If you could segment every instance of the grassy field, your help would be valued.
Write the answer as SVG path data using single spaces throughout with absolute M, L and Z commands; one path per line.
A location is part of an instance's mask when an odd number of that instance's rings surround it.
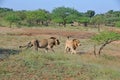
M 45 34 L 31 36 L 23 35 L 22 36 L 16 35 L 8 35 L 8 33 L 11 34 L 11 33 L 14 34 L 16 33 L 8 31 L 1 31 L 0 34 L 0 57 L 5 59 L 1 59 L 0 64 L 0 80 L 120 80 L 120 55 L 114 56 L 116 55 L 112 55 L 115 54 L 119 53 L 119 45 L 114 43 L 111 44 L 104 49 L 101 56 L 94 56 L 93 51 L 93 44 L 89 39 L 84 39 L 80 38 L 80 39 L 82 46 L 79 46 L 77 50 L 78 52 L 79 50 L 80 54 L 73 55 L 64 53 L 64 43 L 67 37 L 55 35 L 56 36 L 60 39 L 61 43 L 60 45 L 54 48 L 55 49 L 55 53 L 54 54 L 51 50 L 47 53 L 45 53 L 43 49 L 39 49 L 39 51 L 37 52 L 32 48 L 27 50 L 23 49 L 19 49 L 18 46 L 21 45 L 26 44 L 29 40 L 36 39 L 41 39 L 49 37 L 51 35 L 43 35 Z M 91 31 L 91 29 L 86 29 L 82 28 L 84 29 L 79 29 L 79 30 L 91 32 L 97 32 L 96 29 L 95 29 Z M 69 29 L 69 30 L 73 31 L 78 31 L 78 29 L 74 28 Z M 62 28 L 64 29 L 62 30 L 68 30 L 66 29 Z M 57 29 L 55 28 L 54 28 L 55 30 Z M 5 32 L 4 33 L 4 34 L 1 33 Z

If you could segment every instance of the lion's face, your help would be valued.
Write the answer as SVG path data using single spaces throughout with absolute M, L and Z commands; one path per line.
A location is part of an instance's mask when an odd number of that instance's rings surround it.
M 60 43 L 59 39 L 58 39 L 55 37 L 51 37 L 48 39 L 52 39 L 55 46 L 56 45 L 60 45 Z
M 73 43 L 75 47 L 81 46 L 80 41 L 77 39 L 73 39 Z

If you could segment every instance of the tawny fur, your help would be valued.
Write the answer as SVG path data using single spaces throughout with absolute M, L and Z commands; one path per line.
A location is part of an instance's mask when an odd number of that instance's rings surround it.
M 65 53 L 71 52 L 69 53 L 74 54 L 76 54 L 76 51 L 77 47 L 81 45 L 79 40 L 78 39 L 74 39 L 70 40 L 69 37 L 68 38 L 65 43 Z
M 38 48 L 43 48 L 47 51 L 46 52 L 49 50 L 52 50 L 54 53 L 53 47 L 60 44 L 60 41 L 55 37 L 51 37 L 47 39 L 37 40 L 37 39 L 30 41 L 27 45 L 21 46 L 18 47 L 21 48 L 25 48 L 23 47 L 30 48 L 34 46 L 35 50 L 39 51 L 38 50 Z

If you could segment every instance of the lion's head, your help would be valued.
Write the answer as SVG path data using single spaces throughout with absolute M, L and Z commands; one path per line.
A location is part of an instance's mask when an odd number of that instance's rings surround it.
M 60 45 L 60 43 L 59 39 L 58 39 L 55 37 L 50 37 L 50 39 L 53 39 L 55 47 L 56 45 Z
M 78 46 L 81 46 L 80 41 L 77 39 L 73 39 L 73 46 L 75 50 Z

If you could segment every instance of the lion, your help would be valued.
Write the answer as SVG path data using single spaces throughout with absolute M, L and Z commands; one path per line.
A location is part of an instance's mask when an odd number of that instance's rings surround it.
M 35 39 L 30 41 L 29 43 L 28 41 L 28 44 L 23 46 L 19 46 L 19 48 L 23 48 L 26 47 L 26 49 L 30 48 L 34 46 L 35 50 L 38 51 L 38 48 L 44 48 L 47 53 L 49 49 L 50 51 L 51 49 L 54 53 L 55 52 L 53 48 L 54 46 L 59 45 L 60 45 L 60 43 L 59 39 L 58 39 L 55 37 L 49 37 L 51 38 L 39 40 Z
M 70 53 L 72 54 L 76 54 L 76 50 L 78 46 L 81 46 L 80 41 L 77 39 L 73 39 L 71 40 L 70 41 L 69 36 L 65 43 L 65 53 L 71 52 Z

